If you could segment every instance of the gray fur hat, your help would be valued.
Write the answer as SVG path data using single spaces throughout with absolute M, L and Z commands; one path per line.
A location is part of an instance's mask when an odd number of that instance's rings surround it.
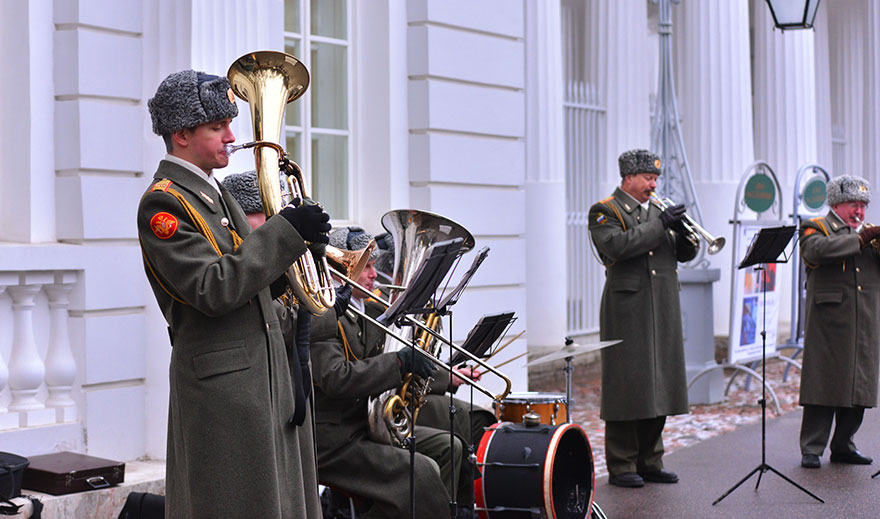
M 632 174 L 643 173 L 661 174 L 661 165 L 660 158 L 655 154 L 643 149 L 635 149 L 624 152 L 620 155 L 618 161 L 620 174 L 621 178 Z
M 389 275 L 393 275 L 395 254 L 395 246 L 390 234 L 391 233 L 386 232 L 375 237 L 379 251 L 378 259 L 376 259 L 375 268 L 379 271 Z
M 349 226 L 332 230 L 329 235 L 329 245 L 342 250 L 356 251 L 366 248 L 374 237 L 359 226 Z M 370 260 L 375 261 L 379 256 L 380 252 L 378 248 L 371 253 Z
M 866 204 L 870 203 L 871 198 L 870 185 L 867 180 L 860 177 L 849 175 L 842 175 L 830 180 L 827 184 L 827 204 L 832 207 L 841 203 L 853 201 L 860 201 Z
M 151 115 L 153 132 L 158 135 L 169 135 L 182 129 L 193 128 L 202 124 L 222 119 L 234 118 L 239 114 L 233 93 L 227 78 L 190 70 L 184 70 L 170 75 L 161 82 L 154 97 L 148 101 L 148 108 Z
M 263 207 L 259 192 L 256 171 L 252 170 L 246 172 L 227 175 L 221 183 L 225 189 L 226 188 L 239 204 L 246 214 L 253 213 L 264 213 Z

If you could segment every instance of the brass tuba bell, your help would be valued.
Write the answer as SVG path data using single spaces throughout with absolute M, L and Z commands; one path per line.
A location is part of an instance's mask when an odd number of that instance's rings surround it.
M 281 163 L 285 164 L 291 198 L 308 199 L 301 170 L 295 162 L 289 160 L 280 143 L 285 105 L 303 95 L 309 84 L 309 71 L 296 57 L 277 51 L 259 51 L 246 54 L 238 59 L 230 66 L 227 76 L 233 92 L 250 106 L 254 141 L 231 149 L 254 148 L 257 179 L 261 199 L 267 219 L 276 214 L 285 206 L 280 186 Z M 315 315 L 321 315 L 334 305 L 335 293 L 325 256 L 317 260 L 308 252 L 300 257 L 286 273 L 289 285 L 299 304 Z

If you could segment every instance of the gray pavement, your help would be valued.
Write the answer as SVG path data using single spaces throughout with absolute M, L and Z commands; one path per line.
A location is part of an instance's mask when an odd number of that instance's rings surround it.
M 770 470 L 762 474 L 759 489 L 755 490 L 759 473 L 755 474 L 715 506 L 711 504 L 761 463 L 761 424 L 751 425 L 676 451 L 663 458 L 666 468 L 679 473 L 680 483 L 671 485 L 648 483 L 643 488 L 625 489 L 609 485 L 605 476 L 596 481 L 596 500 L 610 518 L 796 518 L 817 517 L 880 518 L 880 477 L 872 480 L 871 475 L 880 470 L 880 410 L 868 409 L 862 426 L 855 439 L 860 451 L 878 460 L 871 465 L 859 466 L 829 463 L 827 449 L 820 469 L 805 469 L 800 467 L 798 436 L 802 411 L 795 411 L 767 421 L 766 463 L 797 483 L 825 500 L 825 504 L 820 503 Z

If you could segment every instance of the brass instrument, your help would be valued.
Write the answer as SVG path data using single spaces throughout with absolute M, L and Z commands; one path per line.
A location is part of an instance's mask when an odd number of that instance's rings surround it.
M 290 160 L 280 144 L 283 117 L 285 105 L 300 97 L 307 89 L 310 81 L 308 71 L 302 63 L 294 57 L 281 52 L 271 51 L 260 51 L 243 55 L 231 65 L 227 74 L 233 92 L 250 105 L 254 141 L 243 145 L 227 147 L 229 153 L 241 149 L 254 148 L 258 186 L 265 213 L 267 218 L 276 214 L 285 206 L 279 180 L 282 166 L 285 170 L 290 198 L 308 199 L 301 168 Z M 311 253 L 305 253 L 286 272 L 288 283 L 299 304 L 315 315 L 321 315 L 335 304 L 335 293 L 326 258 L 316 259 Z
M 394 285 L 404 286 L 410 281 L 429 247 L 435 243 L 458 237 L 465 239 L 463 247 L 468 250 L 475 244 L 472 235 L 460 225 L 442 216 L 427 212 L 412 210 L 402 210 L 387 212 L 382 219 L 383 224 L 395 240 L 395 262 Z M 368 407 L 371 438 L 377 441 L 402 445 L 405 438 L 411 434 L 419 408 L 424 402 L 431 379 L 423 379 L 408 374 L 400 388 L 390 390 L 368 400 Z M 392 352 L 415 343 L 415 350 L 430 359 L 439 367 L 451 373 L 451 368 L 439 358 L 439 341 L 464 355 L 505 382 L 506 388 L 501 395 L 495 395 L 475 381 L 461 374 L 455 374 L 466 383 L 495 400 L 502 400 L 511 390 L 511 380 L 499 371 L 438 334 L 440 315 L 429 314 L 423 320 L 410 317 L 405 318 L 410 326 L 408 333 L 402 334 L 380 323 L 351 305 L 349 309 L 369 322 L 383 329 L 388 336 L 384 352 Z M 350 277 L 334 271 L 336 275 L 366 293 L 370 292 Z M 392 302 L 373 297 L 385 306 L 390 306 Z M 416 414 L 410 412 L 411 405 Z
M 688 239 L 698 246 L 700 238 L 706 241 L 708 246 L 707 251 L 710 255 L 716 254 L 722 250 L 726 242 L 725 237 L 714 237 L 696 221 L 688 215 L 684 213 L 682 224 L 685 230 L 688 234 Z M 664 210 L 676 204 L 668 198 L 660 199 L 653 191 L 651 194 L 651 200 L 660 210 Z
M 855 218 L 859 223 L 855 230 L 856 235 L 865 228 L 873 227 L 873 224 L 864 221 L 860 219 L 856 216 Z M 880 239 L 876 238 L 869 243 L 873 248 L 879 252 L 880 252 Z

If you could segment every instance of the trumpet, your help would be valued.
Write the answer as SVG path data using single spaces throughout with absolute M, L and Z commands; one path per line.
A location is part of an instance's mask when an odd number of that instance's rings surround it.
M 726 241 L 724 237 L 715 237 L 711 234 L 692 218 L 688 215 L 684 213 L 682 224 L 685 230 L 688 234 L 688 239 L 698 246 L 700 238 L 706 241 L 708 246 L 707 251 L 710 255 L 716 254 L 722 250 Z M 651 194 L 651 200 L 659 209 L 664 210 L 676 204 L 668 198 L 659 198 L 653 191 Z
M 863 229 L 873 227 L 873 224 L 864 221 L 855 216 L 854 218 L 859 222 L 858 226 L 854 229 L 856 234 L 860 233 Z M 869 243 L 873 248 L 879 252 L 880 252 L 880 239 L 876 238 Z

